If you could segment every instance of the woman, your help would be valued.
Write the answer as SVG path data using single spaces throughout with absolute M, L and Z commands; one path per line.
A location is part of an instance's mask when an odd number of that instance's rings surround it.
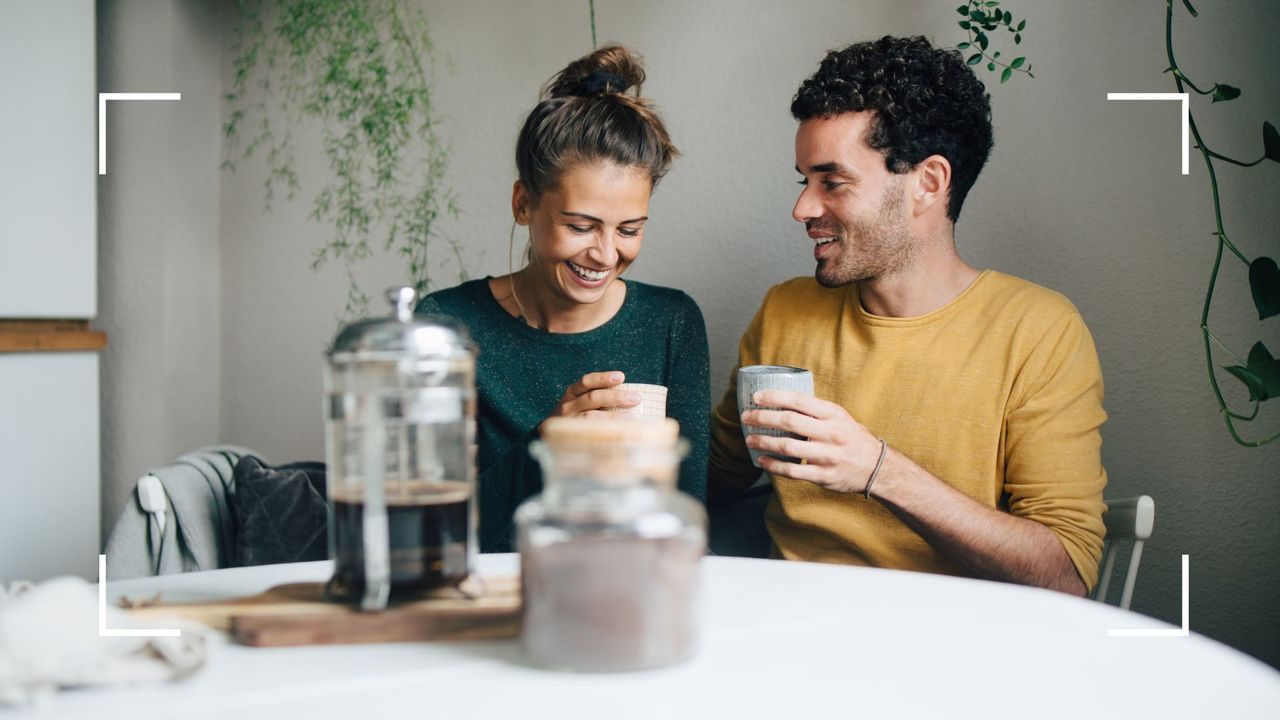
M 680 471 L 679 489 L 701 500 L 705 497 L 709 402 L 708 353 L 704 320 L 694 301 L 681 291 L 621 279 L 624 271 L 637 259 L 642 245 L 650 195 L 677 153 L 657 113 L 638 94 L 644 75 L 640 59 L 625 49 L 611 45 L 574 62 L 555 76 L 522 127 L 516 146 L 517 177 L 511 202 L 515 222 L 529 229 L 527 266 L 506 276 L 473 281 L 426 296 L 417 307 L 418 312 L 447 315 L 465 324 L 481 350 L 477 361 L 480 540 L 482 552 L 512 551 L 512 514 L 524 499 L 541 491 L 541 474 L 527 449 L 547 417 L 583 415 L 637 404 L 640 397 L 614 388 L 622 382 L 667 385 L 669 416 L 676 419 L 692 448 Z

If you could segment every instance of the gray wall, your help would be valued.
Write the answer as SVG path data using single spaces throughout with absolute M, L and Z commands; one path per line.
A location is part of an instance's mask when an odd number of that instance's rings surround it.
M 150 467 L 167 463 L 178 454 L 212 442 L 221 435 L 221 303 L 218 194 L 220 181 L 223 41 L 218 16 L 209 5 L 195 2 L 99 2 L 98 12 L 99 92 L 182 92 L 181 101 L 117 101 L 109 103 L 107 128 L 108 174 L 99 180 L 99 323 L 110 341 L 102 356 L 102 402 L 103 534 L 107 534 L 138 477 Z
M 1073 298 L 1096 337 L 1107 385 L 1103 457 L 1111 475 L 1110 496 L 1152 494 L 1159 509 L 1133 608 L 1177 624 L 1180 612 L 1180 555 L 1191 555 L 1191 623 L 1194 628 L 1280 666 L 1280 629 L 1273 600 L 1280 592 L 1275 551 L 1280 542 L 1280 443 L 1258 451 L 1239 448 L 1227 438 L 1208 387 L 1197 322 L 1213 253 L 1213 218 L 1204 165 L 1194 156 L 1190 176 L 1178 174 L 1178 118 L 1174 104 L 1105 102 L 1107 91 L 1172 92 L 1163 51 L 1163 3 L 1023 1 L 1017 9 L 1031 20 L 1023 47 L 1038 75 L 991 86 L 998 147 L 967 204 L 956 234 L 968 261 L 1031 279 Z M 322 457 L 320 356 L 343 306 L 344 278 L 338 267 L 309 271 L 310 253 L 327 231 L 306 219 L 319 165 L 304 164 L 300 200 L 263 213 L 260 164 L 219 175 L 209 141 L 218 116 L 211 36 L 191 37 L 122 51 L 113 63 L 138 72 L 136 90 L 181 89 L 183 118 L 136 115 L 135 161 L 104 185 L 104 249 L 117 243 L 120 259 L 104 263 L 104 317 L 114 317 L 115 365 L 106 371 L 108 435 L 108 496 L 117 498 L 142 468 L 201 441 L 244 443 L 279 461 Z M 769 284 L 813 271 L 808 239 L 788 215 L 795 195 L 789 98 L 826 49 L 888 33 L 920 33 L 954 44 L 956 14 L 938 2 L 598 1 L 600 39 L 621 41 L 647 54 L 650 79 L 644 90 L 661 104 L 683 157 L 655 194 L 644 254 L 632 272 L 635 278 L 686 289 L 708 317 L 715 397 L 722 391 L 740 333 Z M 506 272 L 513 135 L 545 78 L 590 47 L 585 2 L 425 2 L 439 49 L 454 61 L 437 85 L 463 214 L 442 229 L 464 246 L 464 267 L 473 276 Z M 1269 61 L 1280 20 L 1275 2 L 1204 4 L 1194 22 L 1178 10 L 1179 61 L 1197 82 L 1226 81 L 1245 89 L 1242 99 L 1226 105 L 1195 104 L 1206 138 L 1222 152 L 1256 158 L 1261 121 L 1280 121 L 1280 80 Z M 1229 232 L 1248 254 L 1277 254 L 1279 167 L 1220 170 Z M 1259 337 L 1280 348 L 1280 323 L 1256 323 L 1242 265 L 1227 263 L 1212 319 L 1220 334 L 1241 351 Z M 147 267 L 200 285 L 194 296 L 170 284 L 145 292 L 111 274 L 138 277 Z M 365 266 L 360 277 L 371 290 L 403 281 L 405 270 L 387 257 Z M 185 1 L 154 27 L 181 36 L 205 6 Z M 146 142 L 165 133 L 199 144 L 202 157 L 182 160 Z M 441 247 L 437 280 L 450 285 L 458 274 Z M 199 386 L 197 397 L 177 398 L 179 369 Z M 1280 408 L 1267 407 L 1260 426 L 1280 429 Z M 139 189 L 164 177 L 168 200 Z M 186 353 L 150 356 L 154 343 Z M 224 48 L 220 59 L 224 84 L 230 60 Z M 179 194 L 192 205 L 174 209 Z

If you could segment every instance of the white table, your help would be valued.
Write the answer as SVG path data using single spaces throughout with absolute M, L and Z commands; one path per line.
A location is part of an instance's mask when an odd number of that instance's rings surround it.
M 518 642 L 439 644 L 417 643 L 265 649 L 238 647 L 215 633 L 207 668 L 185 682 L 134 689 L 82 691 L 62 694 L 38 717 L 309 718 L 381 720 L 388 718 L 660 718 L 664 719 L 964 717 L 1280 718 L 1280 672 L 1205 637 L 1108 638 L 1108 628 L 1168 627 L 1157 621 L 1090 601 L 1023 587 L 914 573 L 802 563 L 715 557 L 703 561 L 704 630 L 699 655 L 680 667 L 637 673 L 590 675 L 545 671 L 526 665 Z M 324 580 L 332 567 L 323 562 L 236 569 L 109 583 L 109 595 L 147 596 L 161 590 L 168 602 L 253 594 L 281 582 Z M 516 555 L 482 556 L 481 574 L 512 574 L 518 569 Z

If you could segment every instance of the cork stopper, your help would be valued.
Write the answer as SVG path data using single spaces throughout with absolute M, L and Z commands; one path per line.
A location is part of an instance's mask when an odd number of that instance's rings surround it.
M 650 419 L 579 417 L 556 417 L 545 420 L 540 436 L 551 447 L 567 446 L 623 445 L 659 448 L 675 448 L 679 434 L 679 423 L 672 418 Z
M 634 419 L 587 417 L 551 418 L 544 422 L 541 435 L 544 444 L 554 458 L 558 472 L 575 475 L 589 475 L 605 483 L 624 484 L 635 482 L 649 482 L 668 487 L 674 487 L 678 475 L 679 461 L 688 445 L 679 440 L 679 423 L 673 419 Z

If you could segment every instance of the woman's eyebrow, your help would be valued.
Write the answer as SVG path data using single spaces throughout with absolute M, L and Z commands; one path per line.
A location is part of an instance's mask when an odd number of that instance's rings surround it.
M 561 215 L 563 215 L 580 218 L 594 222 L 603 223 L 602 219 L 583 213 L 568 211 L 561 211 Z M 618 224 L 629 224 L 647 221 L 648 216 L 642 216 L 642 217 L 620 221 Z

